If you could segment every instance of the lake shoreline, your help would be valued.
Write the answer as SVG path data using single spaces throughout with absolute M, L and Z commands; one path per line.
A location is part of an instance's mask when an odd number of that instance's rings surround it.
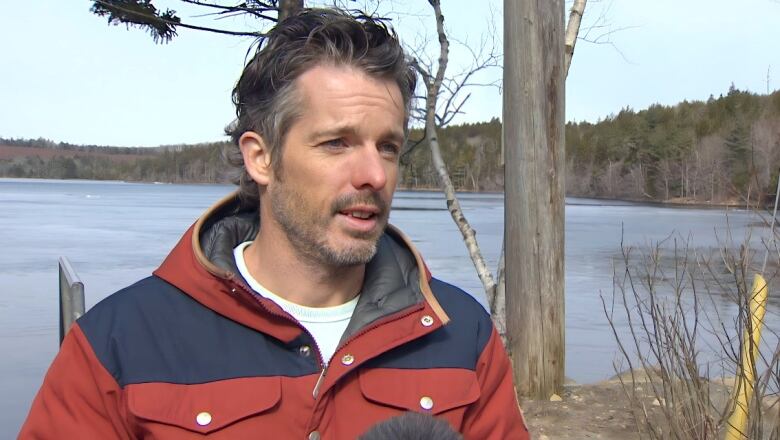
M 637 199 L 625 198 L 615 198 L 578 194 L 566 194 L 567 198 L 585 199 L 605 202 L 605 206 L 609 202 L 632 203 L 640 206 L 663 207 L 672 207 L 702 209 L 721 209 L 725 208 L 745 210 L 752 209 L 761 209 L 756 206 L 746 207 L 744 203 L 740 203 L 735 200 L 731 200 L 720 202 L 709 202 L 686 198 L 674 198 L 666 200 Z M 219 185 L 235 185 L 230 182 L 214 182 L 192 181 L 174 182 L 137 180 L 105 180 L 72 178 L 74 179 L 56 179 L 33 177 L 18 177 L 0 176 L 0 179 L 11 181 L 45 181 L 84 182 L 119 183 L 161 185 L 191 185 L 196 186 Z M 415 193 L 442 192 L 440 187 L 411 187 L 399 186 L 396 190 Z M 465 190 L 456 190 L 456 194 L 481 195 L 503 195 L 504 191 L 477 191 Z

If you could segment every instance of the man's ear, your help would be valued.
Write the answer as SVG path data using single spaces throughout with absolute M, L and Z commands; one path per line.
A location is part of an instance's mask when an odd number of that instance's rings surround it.
M 238 143 L 242 154 L 245 167 L 248 173 L 257 184 L 262 185 L 268 185 L 273 178 L 273 174 L 271 164 L 271 154 L 266 144 L 260 135 L 252 131 L 246 131 L 239 139 Z

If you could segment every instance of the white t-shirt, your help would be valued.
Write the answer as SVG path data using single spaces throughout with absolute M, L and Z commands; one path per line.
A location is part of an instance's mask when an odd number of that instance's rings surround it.
M 244 254 L 245 248 L 253 242 L 247 241 L 234 248 L 234 256 L 239 272 L 253 290 L 259 295 L 275 302 L 281 308 L 295 318 L 302 326 L 306 328 L 313 337 L 319 349 L 325 363 L 327 365 L 338 347 L 337 346 L 350 320 L 359 298 L 359 294 L 348 302 L 337 306 L 329 307 L 307 307 L 289 301 L 263 287 L 250 273 L 245 263 Z

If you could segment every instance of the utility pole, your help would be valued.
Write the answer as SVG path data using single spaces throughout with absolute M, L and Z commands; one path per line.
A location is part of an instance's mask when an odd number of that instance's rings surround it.
M 304 0 L 281 0 L 278 7 L 279 13 L 278 19 L 281 21 L 288 17 L 292 16 L 298 13 L 304 6 Z
M 565 118 L 564 0 L 504 0 L 504 54 L 503 137 L 505 156 L 505 249 L 507 338 L 519 395 L 533 399 L 547 399 L 554 393 L 561 394 L 564 380 L 564 315 L 564 271 L 565 147 L 564 140 Z

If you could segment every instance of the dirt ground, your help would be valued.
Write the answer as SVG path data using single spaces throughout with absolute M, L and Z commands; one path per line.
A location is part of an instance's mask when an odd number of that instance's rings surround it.
M 628 406 L 628 401 L 618 381 L 606 381 L 595 384 L 585 385 L 567 385 L 561 401 L 524 401 L 521 405 L 533 439 L 539 440 L 570 439 L 639 439 L 636 424 Z
M 615 378 L 593 384 L 584 385 L 570 384 L 565 386 L 564 394 L 559 401 L 525 401 L 521 403 L 525 418 L 534 440 L 581 439 L 631 440 L 640 438 L 636 422 L 632 414 L 630 405 L 619 379 Z M 646 381 L 639 380 L 636 387 L 637 394 L 649 411 L 660 410 L 659 404 Z M 722 383 L 710 383 L 710 391 L 713 403 L 719 406 L 726 403 L 730 388 Z M 624 380 L 630 384 L 630 377 L 624 374 Z

